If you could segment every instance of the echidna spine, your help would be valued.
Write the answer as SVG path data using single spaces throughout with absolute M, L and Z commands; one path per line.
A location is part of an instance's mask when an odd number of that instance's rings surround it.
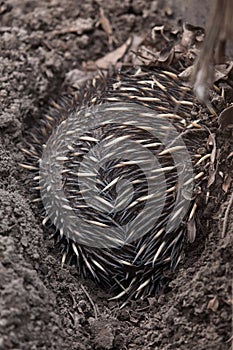
M 35 178 L 46 213 L 43 222 L 50 220 L 57 230 L 54 234 L 58 240 L 63 252 L 62 262 L 75 262 L 80 273 L 85 277 L 90 276 L 100 285 L 119 293 L 116 298 L 124 297 L 128 299 L 148 296 L 154 294 L 166 285 L 165 271 L 176 268 L 180 260 L 184 243 L 187 239 L 187 223 L 194 219 L 196 207 L 194 192 L 195 180 L 203 181 L 205 172 L 204 165 L 207 155 L 197 159 L 198 148 L 205 147 L 206 132 L 197 121 L 192 121 L 191 112 L 194 104 L 192 94 L 188 88 L 183 86 L 175 73 L 158 69 L 149 70 L 142 68 L 117 74 L 103 81 L 95 82 L 95 86 L 90 82 L 80 90 L 78 99 L 66 99 L 52 108 L 42 121 L 42 126 L 38 129 L 31 142 L 31 149 L 24 152 L 30 162 L 23 167 L 39 173 Z

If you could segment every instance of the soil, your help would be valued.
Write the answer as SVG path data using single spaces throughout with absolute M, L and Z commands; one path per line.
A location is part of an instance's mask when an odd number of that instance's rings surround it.
M 90 60 L 95 61 L 125 42 L 131 34 L 146 35 L 154 26 L 165 25 L 172 29 L 182 25 L 177 16 L 164 2 L 141 0 L 94 1 L 54 0 L 11 0 L 0 2 L 0 71 L 0 108 L 1 112 L 0 123 L 0 272 L 0 349 L 60 349 L 64 350 L 111 349 L 204 350 L 208 349 L 229 350 L 231 345 L 232 293 L 232 250 L 233 214 L 231 209 L 226 222 L 228 228 L 223 236 L 223 220 L 230 199 L 231 187 L 223 186 L 225 174 L 231 175 L 230 161 L 226 160 L 230 147 L 232 153 L 232 137 L 228 131 L 216 131 L 219 156 L 219 170 L 212 188 L 209 205 L 202 209 L 195 242 L 187 247 L 185 256 L 171 282 L 167 293 L 141 301 L 134 302 L 121 309 L 119 302 L 109 301 L 107 292 L 100 289 L 92 282 L 78 277 L 75 267 L 61 266 L 59 252 L 54 248 L 47 231 L 42 225 L 38 208 L 31 200 L 31 188 L 27 173 L 17 165 L 25 159 L 20 149 L 25 146 L 25 134 L 48 107 L 50 99 L 56 99 L 63 92 L 66 75 L 73 70 L 82 68 L 82 64 Z M 110 21 L 116 41 L 111 43 L 108 35 L 99 22 L 99 7 L 104 8 L 104 14 Z M 178 40 L 174 33 L 170 40 Z M 230 88 L 227 96 L 233 96 Z

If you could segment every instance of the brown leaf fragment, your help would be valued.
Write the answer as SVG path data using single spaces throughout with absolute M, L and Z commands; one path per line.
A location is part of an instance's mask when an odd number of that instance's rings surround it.
M 113 42 L 117 43 L 117 41 L 114 37 L 112 28 L 111 24 L 109 20 L 106 16 L 102 7 L 100 7 L 99 12 L 100 10 L 100 15 L 99 22 L 101 25 L 103 29 L 106 33 L 108 35 L 109 45 L 112 46 Z
M 213 167 L 211 168 L 210 168 L 209 172 L 209 176 L 207 186 L 208 189 L 215 181 L 216 175 L 216 171 Z
M 117 62 L 121 61 L 122 63 L 123 59 L 123 58 L 127 58 L 126 60 L 127 62 L 128 57 L 127 53 L 133 50 L 135 53 L 138 49 L 138 46 L 143 42 L 144 38 L 136 35 L 132 35 L 134 36 L 129 37 L 126 42 L 115 50 L 108 53 L 103 57 L 93 62 L 94 61 L 89 61 L 83 65 L 86 70 L 94 70 L 98 69 L 105 70 L 109 69 L 111 67 L 116 66 Z
M 133 65 L 135 66 L 139 64 L 139 46 L 141 51 L 142 44 L 145 38 L 146 37 L 135 35 L 133 35 L 131 44 L 127 52 L 124 56 L 124 61 L 125 63 L 132 62 Z
M 210 158 L 212 164 L 216 163 L 215 162 L 216 154 L 216 142 L 215 135 L 213 132 L 210 136 L 212 140 L 213 147 Z
M 233 105 L 231 105 L 223 110 L 220 114 L 218 120 L 219 126 L 220 124 L 220 129 L 225 130 L 223 129 L 229 128 L 233 128 Z
M 232 178 L 228 175 L 227 174 L 222 185 L 222 188 L 225 193 L 227 193 L 230 187 L 232 182 Z
M 128 38 L 128 39 L 125 43 L 115 50 L 108 53 L 106 55 L 95 61 L 89 61 L 85 64 L 85 68 L 88 70 L 102 69 L 106 70 L 110 68 L 108 67 L 115 66 L 117 62 L 118 61 L 124 56 L 128 49 L 132 41 L 132 38 Z
M 169 66 L 173 60 L 175 52 L 174 49 L 175 48 L 169 49 L 166 48 L 162 50 L 161 51 L 159 55 L 158 62 L 163 63 L 167 63 L 165 64 Z
M 140 46 L 137 51 L 132 58 L 132 63 L 134 66 L 141 65 L 148 65 L 152 63 L 153 62 L 157 62 L 159 56 L 158 52 L 152 49 L 150 49 L 144 45 L 140 45 Z M 127 58 L 127 55 L 126 56 Z
M 194 67 L 193 65 L 186 68 L 186 69 L 179 74 L 177 75 L 184 81 L 190 81 L 190 77 L 191 78 L 193 74 Z
M 233 68 L 233 61 L 231 61 L 225 64 L 223 64 L 215 65 L 214 75 L 214 79 L 213 81 L 214 83 L 220 80 L 226 80 L 228 77 Z
M 132 38 L 130 37 L 125 43 L 115 50 L 109 53 L 102 58 L 97 60 L 95 63 L 96 63 L 97 68 L 102 69 L 108 69 L 109 66 L 114 66 L 126 53 L 130 46 L 132 42 Z
M 105 15 L 104 11 L 102 7 L 100 7 L 100 22 L 103 29 L 110 37 L 113 33 L 112 28 L 110 22 L 106 16 Z
M 219 302 L 216 295 L 215 297 L 214 297 L 214 298 L 210 300 L 207 306 L 207 309 L 210 309 L 214 312 L 216 312 L 219 306 Z

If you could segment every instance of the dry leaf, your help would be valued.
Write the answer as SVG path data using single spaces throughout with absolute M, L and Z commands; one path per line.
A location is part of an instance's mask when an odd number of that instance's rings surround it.
M 110 52 L 103 57 L 95 61 L 96 62 L 89 61 L 86 63 L 86 67 L 84 67 L 88 70 L 103 69 L 107 70 L 109 67 L 114 66 L 115 66 L 118 61 L 125 55 L 130 46 L 132 42 L 132 37 L 129 37 L 126 42 L 114 51 Z
M 222 64 L 218 65 L 215 66 L 214 77 L 214 82 L 216 82 L 223 79 L 227 79 L 229 75 L 232 70 L 233 66 L 233 61 L 231 61 L 226 64 Z
M 125 56 L 124 57 L 124 61 L 125 63 L 130 62 L 135 66 L 138 64 L 139 58 L 138 52 L 139 46 L 141 46 L 140 48 L 141 50 L 142 44 L 145 38 L 143 36 L 133 35 L 131 45 L 128 50 Z
M 102 7 L 100 7 L 100 22 L 103 29 L 110 37 L 113 33 L 112 28 L 110 24 L 110 22 L 106 16 L 105 15 L 104 11 Z
M 223 130 L 227 128 L 233 128 L 233 105 L 231 105 L 223 110 L 220 114 L 218 120 L 220 127 Z
M 216 169 L 212 166 L 210 166 L 209 175 L 207 184 L 207 188 L 208 188 L 215 182 L 216 174 Z
M 207 309 L 210 309 L 214 312 L 216 312 L 219 306 L 219 302 L 216 295 L 215 297 L 214 297 L 214 298 L 210 300 L 207 306 Z
M 162 63 L 166 63 L 169 66 L 173 60 L 175 52 L 174 49 L 175 48 L 169 49 L 166 48 L 162 50 L 161 51 L 159 55 L 158 62 Z
M 224 180 L 223 185 L 222 183 L 222 188 L 225 193 L 227 193 L 229 188 L 230 188 L 231 183 L 232 181 L 232 179 L 228 174 Z
M 215 134 L 213 133 L 211 133 L 210 138 L 211 138 L 213 147 L 210 158 L 212 164 L 216 163 L 215 162 L 216 154 L 216 143 Z
M 100 17 L 99 21 L 103 29 L 106 33 L 108 35 L 109 41 L 109 45 L 112 45 L 114 41 L 116 44 L 117 42 L 118 41 L 114 38 L 113 33 L 112 27 L 109 20 L 108 19 L 105 15 L 104 11 L 102 7 L 100 7 Z
M 183 71 L 178 75 L 183 81 L 190 81 L 191 78 L 193 74 L 194 66 L 192 66 L 194 65 L 190 66 Z

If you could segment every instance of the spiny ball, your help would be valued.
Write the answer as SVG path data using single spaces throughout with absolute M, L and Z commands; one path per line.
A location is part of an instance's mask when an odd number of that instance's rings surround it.
M 96 283 L 114 294 L 114 298 L 134 299 L 154 295 L 168 284 L 167 272 L 176 268 L 182 255 L 183 248 L 191 228 L 195 226 L 196 193 L 205 177 L 208 160 L 204 151 L 208 134 L 200 121 L 192 120 L 192 110 L 198 107 L 189 88 L 182 85 L 177 75 L 172 71 L 167 71 L 156 68 L 141 68 L 116 73 L 106 78 L 100 77 L 86 83 L 73 98 L 64 98 L 58 103 L 54 102 L 47 115 L 45 114 L 36 130 L 30 137 L 30 147 L 24 151 L 28 161 L 23 166 L 35 172 L 36 189 L 40 191 L 39 201 L 42 201 L 45 213 L 43 223 L 50 222 L 54 227 L 54 235 L 63 253 L 63 262 L 74 263 L 82 276 L 92 278 Z

